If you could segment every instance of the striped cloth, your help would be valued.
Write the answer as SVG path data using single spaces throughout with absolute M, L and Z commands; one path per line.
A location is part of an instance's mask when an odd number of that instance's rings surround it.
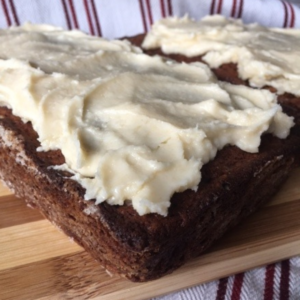
M 105 0 L 53 0 L 49 1 L 35 0 L 0 0 L 0 27 L 4 28 L 11 25 L 18 25 L 28 21 L 35 23 L 47 23 L 59 26 L 68 29 L 79 29 L 91 34 L 111 38 L 116 38 L 134 35 L 148 31 L 152 23 L 159 19 L 172 15 L 182 16 L 187 13 L 193 18 L 198 19 L 208 14 L 222 14 L 228 17 L 242 18 L 247 23 L 254 22 L 258 22 L 265 26 L 286 27 L 300 27 L 300 4 L 293 3 L 288 1 L 278 0 L 113 0 L 109 1 Z
M 108 38 L 116 38 L 134 35 L 148 31 L 152 23 L 161 18 L 173 15 L 182 16 L 186 14 L 197 19 L 209 14 L 222 14 L 228 17 L 242 18 L 246 23 L 258 22 L 265 26 L 284 27 L 300 27 L 300 5 L 295 1 L 267 0 L 129 0 L 53 0 L 49 1 L 33 0 L 0 0 L 0 27 L 4 28 L 8 26 L 21 24 L 27 21 L 34 23 L 48 23 L 68 29 L 79 29 L 93 35 L 102 36 Z M 155 299 L 166 300 L 174 299 L 205 300 L 249 299 L 268 300 L 278 299 L 283 300 L 289 299 L 294 300 L 300 299 L 300 256 L 291 259 L 218 280 Z
M 269 265 L 263 268 L 259 268 L 232 276 L 184 290 L 176 293 L 153 299 L 154 300 L 237 300 L 300 300 L 300 257 L 296 257 L 289 260 L 285 260 L 278 263 Z

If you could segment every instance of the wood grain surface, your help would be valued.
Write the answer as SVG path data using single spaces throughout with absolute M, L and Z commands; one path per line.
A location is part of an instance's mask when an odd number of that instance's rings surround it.
M 24 201 L 16 198 L 4 187 L 0 185 L 0 299 L 14 300 L 29 299 L 145 299 L 175 291 L 201 283 L 226 276 L 300 254 L 300 169 L 296 169 L 276 197 L 267 205 L 225 236 L 212 248 L 207 253 L 196 259 L 190 261 L 174 273 L 158 280 L 146 283 L 132 283 L 116 276 L 111 277 L 81 248 L 60 232 L 36 211 L 26 207 Z

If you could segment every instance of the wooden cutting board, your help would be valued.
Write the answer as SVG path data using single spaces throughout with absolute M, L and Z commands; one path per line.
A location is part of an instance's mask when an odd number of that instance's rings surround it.
M 116 276 L 111 277 L 91 258 L 79 247 L 55 228 L 37 212 L 26 207 L 24 201 L 16 198 L 5 188 L 0 185 L 0 299 L 27 299 L 144 299 L 160 295 L 233 274 L 255 267 L 300 254 L 300 169 L 296 169 L 277 196 L 267 205 L 225 236 L 208 252 L 199 258 L 190 261 L 174 273 L 156 281 L 145 283 L 132 283 Z

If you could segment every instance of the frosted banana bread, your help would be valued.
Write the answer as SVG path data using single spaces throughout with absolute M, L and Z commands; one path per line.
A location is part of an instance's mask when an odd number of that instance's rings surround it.
M 207 66 L 197 63 L 193 65 L 178 64 L 173 61 L 146 55 L 127 42 L 118 41 L 110 42 L 89 37 L 77 32 L 66 33 L 51 27 L 30 27 L 1 32 L 0 40 L 4 37 L 10 51 L 2 47 L 0 51 L 0 96 L 1 101 L 0 116 L 0 175 L 2 180 L 31 206 L 40 210 L 42 214 L 82 246 L 109 271 L 135 281 L 143 281 L 155 279 L 173 271 L 189 259 L 200 254 L 225 232 L 268 200 L 285 180 L 292 168 L 299 164 L 300 143 L 298 98 L 283 97 L 285 111 L 296 119 L 296 125 L 281 109 L 272 93 L 218 81 Z

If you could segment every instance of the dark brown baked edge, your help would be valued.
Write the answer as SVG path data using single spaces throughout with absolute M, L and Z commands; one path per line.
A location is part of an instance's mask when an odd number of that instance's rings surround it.
M 65 162 L 59 151 L 35 152 L 38 145 L 37 136 L 30 123 L 25 124 L 17 117 L 13 116 L 9 109 L 2 107 L 0 111 L 0 177 L 15 193 L 18 197 L 22 197 L 32 207 L 39 209 L 43 215 L 83 247 L 110 272 L 126 277 L 133 281 L 145 281 L 155 279 L 173 271 L 189 259 L 199 255 L 228 230 L 271 198 L 285 180 L 293 167 L 299 163 L 300 143 L 299 126 L 295 127 L 289 137 L 283 141 L 268 134 L 263 137 L 259 154 L 250 154 L 242 151 L 235 147 L 229 146 L 218 152 L 217 157 L 211 162 L 205 165 L 202 171 L 203 177 L 197 192 L 188 191 L 174 195 L 168 216 L 164 217 L 154 214 L 139 216 L 130 205 L 122 206 L 111 206 L 105 203 L 96 206 L 93 201 L 83 201 L 84 190 L 79 184 L 68 178 L 69 174 L 56 171 L 49 167 Z M 287 107 L 299 115 L 298 100 L 285 99 Z

